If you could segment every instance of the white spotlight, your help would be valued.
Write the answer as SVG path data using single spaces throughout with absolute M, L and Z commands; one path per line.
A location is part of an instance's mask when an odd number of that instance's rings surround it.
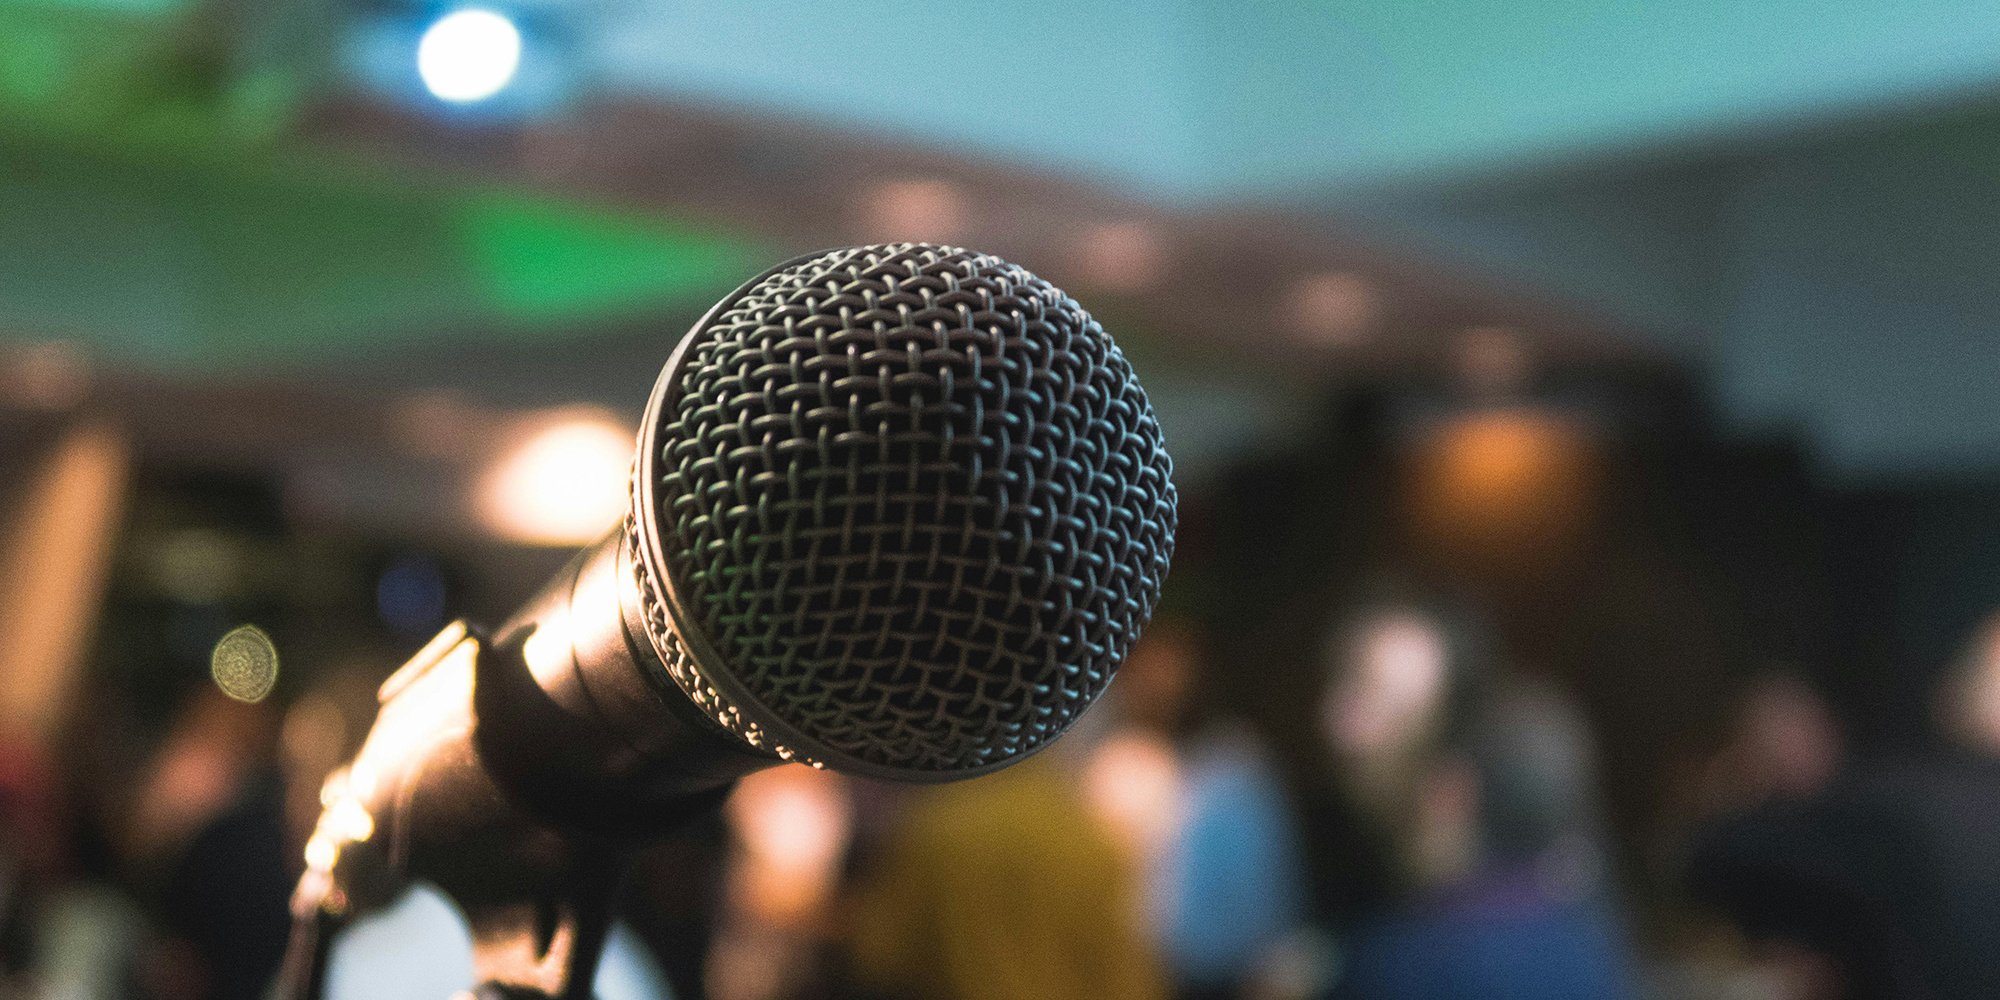
M 628 425 L 594 409 L 549 411 L 524 420 L 526 434 L 491 467 L 479 485 L 478 514 L 488 529 L 503 538 L 531 545 L 568 546 L 592 542 L 615 525 L 627 506 L 627 483 L 634 438 Z
M 457 104 L 481 101 L 499 92 L 512 80 L 520 64 L 522 41 L 518 28 L 502 14 L 482 9 L 460 9 L 441 18 L 429 27 L 420 40 L 417 56 L 419 73 L 427 89 L 439 99 Z

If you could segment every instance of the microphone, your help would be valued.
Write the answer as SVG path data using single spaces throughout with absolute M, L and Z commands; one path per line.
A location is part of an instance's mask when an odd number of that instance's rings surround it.
M 353 763 L 329 780 L 294 908 L 303 928 L 376 905 L 407 878 L 430 879 L 464 906 L 474 931 L 476 964 L 495 996 L 584 996 L 626 847 L 705 812 L 745 773 L 791 761 L 890 781 L 937 782 L 973 777 L 1019 762 L 1054 741 L 1103 691 L 1154 609 L 1172 552 L 1177 505 L 1170 464 L 1150 403 L 1113 339 L 1073 298 L 1022 268 L 987 254 L 923 243 L 851 247 L 794 259 L 744 284 L 705 314 L 676 347 L 653 390 L 637 440 L 628 516 L 490 634 L 457 622 L 384 684 L 379 718 Z

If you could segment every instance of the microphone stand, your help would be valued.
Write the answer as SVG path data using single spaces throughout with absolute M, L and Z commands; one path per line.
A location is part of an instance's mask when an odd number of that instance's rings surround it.
M 471 931 L 474 964 L 480 983 L 471 994 L 479 1000 L 591 1000 L 596 969 L 605 943 L 620 882 L 626 867 L 623 853 L 591 863 L 579 863 L 545 895 L 532 900 L 527 893 L 501 891 L 479 905 L 461 903 Z M 282 1000 L 324 1000 L 332 941 L 350 917 L 294 898 L 293 929 L 276 994 Z M 492 889 L 507 879 L 496 877 Z
M 502 776 L 516 760 L 546 748 L 518 746 L 523 725 L 548 734 L 550 705 L 514 649 L 493 645 L 462 622 L 448 627 L 383 685 L 379 719 L 354 763 L 330 776 L 322 792 L 323 813 L 306 850 L 308 866 L 292 897 L 294 929 L 275 994 L 282 1000 L 323 1000 L 333 937 L 356 915 L 387 904 L 416 878 L 433 884 L 461 907 L 471 931 L 478 1000 L 589 1000 L 617 897 L 635 848 L 660 825 L 585 829 L 523 806 L 521 790 Z M 718 808 L 732 783 L 674 800 L 678 819 Z

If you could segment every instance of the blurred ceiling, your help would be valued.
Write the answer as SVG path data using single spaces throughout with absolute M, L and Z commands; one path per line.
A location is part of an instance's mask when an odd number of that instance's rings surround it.
M 0 7 L 0 192 L 0 229 L 11 251 L 0 259 L 0 319 L 17 330 L 81 337 L 124 363 L 199 371 L 314 363 L 443 326 L 478 327 L 497 339 L 536 338 L 602 319 L 708 300 L 765 255 L 724 230 L 625 212 L 523 187 L 506 188 L 471 177 L 415 176 L 283 139 L 296 112 L 296 84 L 259 85 L 254 74 L 217 69 L 211 36 L 184 28 L 156 3 L 138 13 L 77 5 Z
M 586 29 L 593 77 L 617 89 L 762 110 L 1075 172 L 1167 197 L 1205 202 L 1281 193 L 1317 198 L 1334 191 L 1466 177 L 1697 140 L 1719 142 L 1989 93 L 2000 80 L 2000 8 L 1967 0 L 1808 0 L 1606 3 L 1601 0 L 1475 0 L 1422 4 L 1337 0 L 1138 3 L 1131 0 L 1017 0 L 981 5 L 976 19 L 957 6 L 769 0 L 755 5 L 624 3 Z
M 0 259 L 0 314 L 32 336 L 77 336 L 137 366 L 311 371 L 319 383 L 464 386 L 483 369 L 482 394 L 536 396 L 508 380 L 573 385 L 585 374 L 656 364 L 661 340 L 723 288 L 776 256 L 839 242 L 908 237 L 968 242 L 1020 259 L 1089 300 L 1192 415 L 1182 419 L 1216 449 L 1281 419 L 1272 401 L 1330 376 L 1437 356 L 1469 327 L 1509 327 L 1547 355 L 1629 362 L 1665 357 L 1702 366 L 1741 427 L 1810 433 L 1841 472 L 1933 474 L 2000 464 L 2000 409 L 1987 405 L 1979 373 L 2000 369 L 2000 297 L 1985 291 L 2000 251 L 1985 218 L 1999 193 L 2000 9 L 1965 1 L 1604 4 L 1588 0 L 1479 0 L 1423 5 L 1012 0 L 970 16 L 957 5 L 758 3 L 498 2 L 525 34 L 520 83 L 497 101 L 452 108 L 422 94 L 412 53 L 439 6 L 395 0 L 0 0 L 0 225 L 14 254 Z

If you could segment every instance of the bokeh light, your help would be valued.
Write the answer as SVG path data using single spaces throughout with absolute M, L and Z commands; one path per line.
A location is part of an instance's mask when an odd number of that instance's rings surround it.
M 1343 345 L 1358 342 L 1374 331 L 1385 309 L 1381 294 L 1369 278 L 1354 272 L 1336 271 L 1312 275 L 1299 279 L 1282 302 L 1277 322 L 1295 338 L 1309 343 Z
M 730 891 L 736 905 L 766 921 L 783 922 L 801 919 L 825 905 L 837 887 L 838 867 L 853 835 L 853 806 L 843 778 L 829 772 L 787 767 L 746 775 L 731 797 L 725 814 L 741 853 L 732 874 Z
M 1412 610 L 1392 609 L 1364 623 L 1348 640 L 1350 647 L 1338 652 L 1349 662 L 1346 674 L 1330 690 L 1321 711 L 1323 731 L 1337 751 L 1359 757 L 1384 751 L 1403 740 L 1418 737 L 1429 729 L 1424 721 L 1436 711 L 1444 695 L 1449 652 L 1447 640 L 1437 622 Z
M 1132 731 L 1111 736 L 1091 755 L 1083 777 L 1083 795 L 1092 813 L 1133 857 L 1151 857 L 1162 849 L 1173 828 L 1179 804 L 1180 775 L 1172 749 L 1163 738 L 1141 731 Z
M 480 485 L 478 503 L 481 521 L 498 536 L 523 544 L 555 546 L 581 545 L 595 540 L 615 525 L 627 506 L 627 481 L 634 445 L 632 428 L 599 410 L 562 410 L 545 415 L 517 447 L 504 454 Z
M 1462 558 L 1494 559 L 1515 566 L 1551 563 L 1583 535 L 1591 521 L 1598 497 L 1598 447 L 1589 425 L 1571 413 L 1516 406 L 1467 413 L 1432 428 L 1419 443 L 1410 465 L 1412 512 L 1415 527 L 1424 539 Z
M 1087 227 L 1078 242 L 1075 266 L 1081 279 L 1108 291 L 1131 293 L 1141 291 L 1161 283 L 1168 269 L 1168 251 L 1160 234 L 1155 227 L 1136 221 L 1101 222 Z
M 519 68 L 522 49 L 522 37 L 514 24 L 499 13 L 481 9 L 463 9 L 440 18 L 424 33 L 418 48 L 418 70 L 427 89 L 440 100 L 456 103 L 470 103 L 490 98 L 506 87 Z
M 962 243 L 972 222 L 973 206 L 962 186 L 950 181 L 932 178 L 904 178 L 881 182 L 868 191 L 861 200 L 861 216 L 857 223 L 867 239 L 886 242 L 918 240 L 942 243 Z
M 277 680 L 279 661 L 275 645 L 265 631 L 254 625 L 242 625 L 226 633 L 216 644 L 211 654 L 211 675 L 218 688 L 232 699 L 248 703 L 260 702 L 269 695 Z

